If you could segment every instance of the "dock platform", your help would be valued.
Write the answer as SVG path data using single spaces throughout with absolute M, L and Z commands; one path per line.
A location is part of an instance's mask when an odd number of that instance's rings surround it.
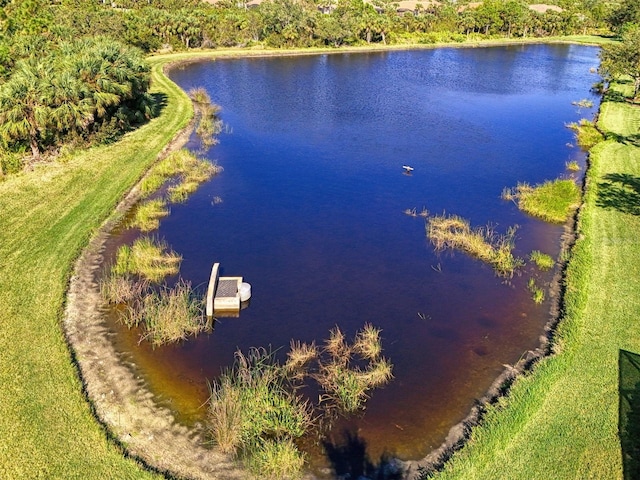
M 206 316 L 213 317 L 215 313 L 226 312 L 239 312 L 241 308 L 240 290 L 243 282 L 243 277 L 219 277 L 219 263 L 214 263 L 212 269 L 206 297 Z

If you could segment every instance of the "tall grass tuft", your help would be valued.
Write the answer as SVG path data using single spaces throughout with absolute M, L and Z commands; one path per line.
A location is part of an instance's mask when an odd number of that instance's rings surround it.
M 566 126 L 575 132 L 578 145 L 583 149 L 587 151 L 597 144 L 604 140 L 604 136 L 598 129 L 594 123 L 586 119 L 582 119 L 577 123 L 573 122 L 568 124 Z
M 544 253 L 537 250 L 533 250 L 530 255 L 530 260 L 536 264 L 539 269 L 544 270 L 550 270 L 555 264 L 554 259 L 549 255 Z
M 154 199 L 138 205 L 134 216 L 130 223 L 131 227 L 140 229 L 143 232 L 147 232 L 158 229 L 160 224 L 160 219 L 169 215 L 169 211 L 164 200 L 160 199 Z
M 317 358 L 319 353 L 315 343 L 308 344 L 303 342 L 291 340 L 290 349 L 287 355 L 287 359 L 283 369 L 294 378 L 302 379 L 306 372 L 306 368 L 309 364 L 309 363 Z
M 196 334 L 201 331 L 205 322 L 202 304 L 196 297 L 188 282 L 180 281 L 172 288 L 163 288 L 161 292 L 149 291 L 144 297 L 140 314 L 146 330 L 145 336 L 156 346 L 168 343 L 172 343 L 186 339 L 188 335 Z
M 123 276 L 129 274 L 139 275 L 153 282 L 158 282 L 167 276 L 176 274 L 178 272 L 182 257 L 178 254 L 170 250 L 167 244 L 163 241 L 157 241 L 147 237 L 136 239 L 132 246 L 125 245 L 119 248 L 117 252 L 115 265 L 112 268 L 112 272 L 117 275 Z
M 520 183 L 513 189 L 506 189 L 511 195 L 511 199 L 515 199 L 519 209 L 533 216 L 552 223 L 564 223 L 579 205 L 581 194 L 580 189 L 573 180 L 567 179 L 558 179 L 534 186 L 531 186 L 525 183 Z M 505 198 L 504 192 L 502 197 Z
M 565 165 L 566 169 L 572 172 L 575 172 L 580 171 L 581 168 L 578 162 L 574 160 L 573 160 L 565 163 Z
M 121 275 L 112 272 L 100 281 L 100 289 L 103 299 L 107 302 L 114 305 L 123 304 L 129 304 L 134 302 L 142 297 L 147 288 L 148 283 L 144 281 L 140 281 L 136 280 L 127 274 Z
M 455 215 L 445 215 L 437 216 L 429 217 L 427 225 L 427 236 L 437 250 L 449 248 L 462 250 L 490 264 L 499 276 L 508 277 L 512 276 L 516 270 L 524 264 L 523 260 L 513 255 L 516 227 L 510 227 L 504 235 L 498 235 L 489 227 L 480 227 L 472 229 L 467 220 Z
M 248 458 L 247 463 L 248 468 L 257 478 L 261 478 L 277 480 L 284 479 L 295 479 L 300 477 L 305 461 L 305 456 L 290 438 L 281 440 L 265 439 L 259 442 L 252 450 L 251 454 Z
M 372 360 L 376 360 L 379 356 L 382 350 L 381 346 L 380 329 L 375 328 L 372 324 L 366 323 L 362 329 L 357 333 L 353 347 L 353 350 L 365 359 Z
M 528 282 L 528 288 L 532 295 L 532 299 L 536 304 L 540 304 L 544 301 L 545 297 L 545 293 L 543 289 L 538 286 L 533 278 L 530 278 Z

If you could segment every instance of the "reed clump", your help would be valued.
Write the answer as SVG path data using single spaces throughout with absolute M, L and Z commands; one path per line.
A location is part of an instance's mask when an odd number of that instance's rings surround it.
M 578 145 L 583 149 L 588 151 L 594 146 L 604 140 L 604 136 L 598 129 L 594 123 L 586 119 L 581 119 L 578 123 L 574 122 L 567 124 L 567 127 L 575 132 Z
M 148 232 L 158 229 L 160 224 L 160 219 L 161 219 L 169 215 L 169 210 L 166 205 L 166 201 L 162 199 L 153 199 L 138 205 L 133 218 L 130 222 L 130 227 L 137 228 L 143 232 Z
M 550 270 L 555 264 L 554 259 L 549 255 L 537 250 L 533 250 L 530 255 L 530 260 L 535 263 L 537 267 L 541 270 Z
M 196 133 L 201 140 L 203 147 L 208 148 L 218 143 L 217 135 L 219 135 L 223 127 L 223 122 L 219 119 L 218 115 L 221 110 L 220 106 L 212 102 L 210 97 L 205 89 L 201 87 L 189 90 L 189 95 L 192 100 L 196 104 L 199 115 L 198 124 L 196 128 Z
M 508 228 L 506 233 L 502 235 L 497 234 L 490 226 L 484 227 L 471 228 L 469 221 L 456 215 L 443 215 L 430 217 L 427 223 L 427 236 L 438 251 L 449 248 L 462 250 L 491 265 L 499 276 L 510 277 L 514 274 L 516 270 L 524 265 L 523 259 L 512 255 L 515 244 L 514 238 L 517 228 L 513 227 Z
M 182 149 L 172 153 L 153 167 L 149 173 L 142 181 L 140 185 L 141 194 L 144 198 L 156 192 L 168 181 L 172 178 L 178 177 L 177 184 L 170 187 L 169 192 L 170 201 L 174 202 L 184 201 L 189 194 L 193 193 L 201 183 L 203 183 L 221 170 L 218 166 L 196 156 L 187 149 Z M 176 189 L 180 192 L 172 196 L 171 189 Z M 180 184 L 189 184 L 188 187 L 180 187 Z
M 118 275 L 124 275 L 131 274 L 140 276 L 152 282 L 158 282 L 168 276 L 178 273 L 182 257 L 178 254 L 172 251 L 164 241 L 156 240 L 149 237 L 143 237 L 134 241 L 133 246 L 123 245 L 118 249 L 115 263 L 112 268 L 112 272 Z
M 565 163 L 566 169 L 572 172 L 575 172 L 580 171 L 581 168 L 578 162 L 574 160 L 573 160 Z
M 148 282 L 139 280 L 134 278 L 128 274 L 121 275 L 114 272 L 109 272 L 111 273 L 101 280 L 100 285 L 100 289 L 103 299 L 110 304 L 119 305 L 123 305 L 130 304 L 142 297 L 148 286 Z
M 533 278 L 530 278 L 528 282 L 528 288 L 532 295 L 532 299 L 536 304 L 540 304 L 544 302 L 545 298 L 545 293 L 543 289 L 538 286 Z
M 552 223 L 564 223 L 579 205 L 581 194 L 580 189 L 572 179 L 557 179 L 534 186 L 524 183 L 519 183 L 515 188 L 503 190 L 503 199 L 515 201 L 519 209 L 530 215 Z
M 391 380 L 393 365 L 382 356 L 380 330 L 367 323 L 356 335 L 351 345 L 339 327 L 333 328 L 321 349 L 313 343 L 292 342 L 285 364 L 280 365 L 273 354 L 263 349 L 252 348 L 246 355 L 239 351 L 235 353 L 236 360 L 233 367 L 223 372 L 219 379 L 211 385 L 208 415 L 208 428 L 212 440 L 224 453 L 241 458 L 254 473 L 271 478 L 290 478 L 298 475 L 304 463 L 304 456 L 297 448 L 294 441 L 322 424 L 321 419 L 330 421 L 337 414 L 348 414 L 362 409 L 371 389 L 382 387 Z M 315 381 L 321 393 L 318 403 L 312 404 L 299 392 L 307 379 Z
M 201 331 L 205 323 L 204 309 L 202 307 L 202 302 L 198 300 L 191 287 L 190 283 L 181 280 L 172 288 L 165 287 L 160 291 L 149 290 L 143 298 L 140 306 L 131 313 L 136 319 L 136 324 L 145 324 L 145 334 L 143 338 L 149 339 L 154 346 L 170 343 L 174 343 L 185 339 L 190 335 L 195 335 Z

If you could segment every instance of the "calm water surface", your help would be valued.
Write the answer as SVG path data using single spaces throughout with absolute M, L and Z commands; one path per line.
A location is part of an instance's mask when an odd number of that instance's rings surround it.
M 184 256 L 181 274 L 195 285 L 206 285 L 212 262 L 221 262 L 224 275 L 242 275 L 254 288 L 250 306 L 236 318 L 220 318 L 214 331 L 180 345 L 154 349 L 137 343 L 137 334 L 121 331 L 118 340 L 164 403 L 172 405 L 186 424 L 199 421 L 205 413 L 206 383 L 233 362 L 233 351 L 254 346 L 286 347 L 291 339 L 320 342 L 336 324 L 351 336 L 367 321 L 382 329 L 384 353 L 394 364 L 395 379 L 386 388 L 373 392 L 364 415 L 337 426 L 330 440 L 340 443 L 346 429 L 366 443 L 367 453 L 374 462 L 385 452 L 407 459 L 419 459 L 442 442 L 450 427 L 463 418 L 505 365 L 516 362 L 526 350 L 537 347 L 550 304 L 534 305 L 525 285 L 530 275 L 545 283 L 551 278 L 530 266 L 508 283 L 495 276 L 491 268 L 460 253 L 435 253 L 426 238 L 424 219 L 403 214 L 406 208 L 459 214 L 478 226 L 490 224 L 501 234 L 511 225 L 519 225 L 515 252 L 525 258 L 533 248 L 557 256 L 562 227 L 548 225 L 521 214 L 514 205 L 499 198 L 503 188 L 524 180 L 532 184 L 564 175 L 567 160 L 585 161 L 565 124 L 594 114 L 595 109 L 579 109 L 570 102 L 593 97 L 588 91 L 597 78 L 589 70 L 597 66 L 597 49 L 588 46 L 541 46 L 460 49 L 223 60 L 189 65 L 170 74 L 183 89 L 203 86 L 223 109 L 222 118 L 230 130 L 207 155 L 224 167 L 224 172 L 207 183 L 184 205 L 173 206 L 158 234 Z M 416 168 L 410 177 L 402 173 L 403 163 Z M 314 465 L 322 465 L 321 449 L 315 448 Z

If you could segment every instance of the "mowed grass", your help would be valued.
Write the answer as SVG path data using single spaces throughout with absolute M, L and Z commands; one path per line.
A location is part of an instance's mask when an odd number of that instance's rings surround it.
M 92 415 L 63 335 L 61 326 L 65 295 L 73 263 L 93 233 L 152 163 L 160 151 L 191 118 L 192 108 L 186 95 L 160 73 L 160 64 L 155 64 L 153 76 L 153 89 L 166 103 L 161 116 L 111 146 L 95 148 L 79 153 L 64 164 L 44 165 L 31 172 L 12 177 L 0 184 L 0 360 L 0 479 L 98 479 L 113 478 L 118 479 L 154 477 L 134 461 L 124 457 Z
M 609 140 L 597 145 L 592 151 L 584 206 L 579 219 L 579 239 L 571 256 L 567 274 L 566 311 L 556 337 L 558 354 L 542 361 L 533 374 L 517 381 L 508 397 L 500 401 L 500 407 L 491 409 L 483 425 L 475 430 L 468 445 L 452 459 L 443 472 L 434 477 L 440 479 L 618 479 L 623 475 L 618 427 L 618 357 L 620 349 L 640 353 L 640 244 L 637 240 L 640 229 L 640 217 L 629 213 L 628 201 L 638 201 L 632 195 L 616 197 L 620 203 L 602 203 L 602 188 L 598 187 L 607 175 L 620 174 L 640 178 L 640 147 Z M 614 134 L 625 136 L 639 133 L 635 126 L 640 122 L 640 108 L 623 103 L 603 105 L 599 122 L 603 131 L 615 126 Z

